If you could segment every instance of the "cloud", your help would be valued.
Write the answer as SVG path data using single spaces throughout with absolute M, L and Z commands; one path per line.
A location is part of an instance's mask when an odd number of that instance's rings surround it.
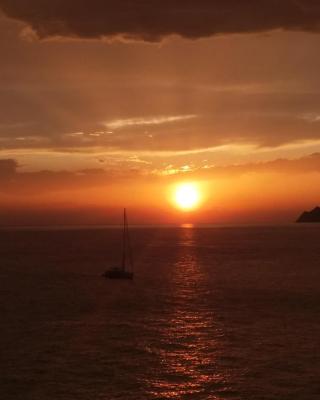
M 76 2 L 69 0 L 0 0 L 0 6 L 7 16 L 27 22 L 41 39 L 52 36 L 62 36 L 88 38 L 96 38 L 120 36 L 133 39 L 142 39 L 146 41 L 157 41 L 166 35 L 177 34 L 187 38 L 197 38 L 228 33 L 259 32 L 277 29 L 310 31 L 319 32 L 320 24 L 320 6 L 318 0 L 197 0 L 153 0 L 149 1 L 135 0 L 116 1 L 112 0 L 80 0 Z
M 221 166 L 209 165 L 204 165 L 197 168 L 191 168 L 187 169 L 170 165 L 161 170 L 154 170 L 153 173 L 165 177 L 171 177 L 176 180 L 179 177 L 184 179 L 188 179 L 192 178 L 201 179 L 230 178 L 250 174 L 261 174 L 270 173 L 289 174 L 293 175 L 311 173 L 320 173 L 320 153 L 315 153 L 310 155 L 293 159 L 279 159 L 263 162 L 255 162 Z
M 311 123 L 313 123 L 320 122 L 320 115 L 315 113 L 307 113 L 302 116 L 303 119 Z
M 0 189 L 0 192 L 8 192 L 30 194 L 37 192 L 47 192 L 65 190 L 75 190 L 83 188 L 104 187 L 118 182 L 143 180 L 144 182 L 158 180 L 168 180 L 180 178 L 185 179 L 195 178 L 200 179 L 231 178 L 237 176 L 249 174 L 272 173 L 289 174 L 293 175 L 311 173 L 315 172 L 320 173 L 320 153 L 315 153 L 304 157 L 292 159 L 280 159 L 264 162 L 254 162 L 235 165 L 215 166 L 205 165 L 197 167 L 193 165 L 184 165 L 179 168 L 169 164 L 162 169 L 154 170 L 151 164 L 147 169 L 134 168 L 128 164 L 126 168 L 120 169 L 115 169 L 111 166 L 104 168 L 91 168 L 74 171 L 63 170 L 59 171 L 48 170 L 32 172 L 25 172 L 17 170 L 18 162 L 13 159 L 4 159 L 0 160 L 0 181 L 3 190 Z M 132 163 L 143 164 L 148 164 L 136 157 L 131 158 Z
M 68 190 L 74 190 L 86 188 L 104 187 L 119 182 L 123 182 L 136 179 L 144 176 L 145 172 L 142 168 L 135 167 L 133 166 L 144 162 L 137 158 L 132 158 L 120 168 L 111 164 L 104 169 L 100 168 L 91 168 L 75 170 L 61 170 L 57 171 L 51 170 L 43 170 L 31 172 L 25 172 L 18 169 L 19 165 L 15 159 L 0 159 L 0 194 L 18 194 L 18 193 L 30 195 Z
M 105 123 L 106 127 L 113 129 L 118 129 L 128 127 L 136 126 L 159 125 L 176 122 L 192 119 L 198 117 L 195 115 L 175 115 L 171 116 L 147 117 L 136 118 L 126 119 L 119 119 L 108 122 Z
M 300 174 L 316 172 L 320 173 L 320 153 L 315 153 L 310 155 L 296 159 L 291 160 L 287 159 L 279 159 L 271 161 L 266 162 L 254 163 L 247 163 L 249 164 L 231 166 L 214 168 L 209 168 L 206 173 L 213 173 L 225 175 L 237 174 L 256 173 L 271 173 L 294 174 Z
M 13 176 L 16 172 L 18 165 L 17 161 L 13 159 L 0 159 L 0 178 L 5 178 Z

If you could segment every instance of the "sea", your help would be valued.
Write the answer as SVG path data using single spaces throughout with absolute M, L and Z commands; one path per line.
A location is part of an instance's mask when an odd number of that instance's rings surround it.
M 31 228 L 7 228 L 0 231 L 0 400 L 138 400 L 151 399 L 274 400 L 320 400 L 320 226 L 298 224 L 289 226 L 185 227 L 133 227 L 130 232 L 134 259 L 134 281 L 107 280 L 101 276 L 104 270 L 120 263 L 122 231 L 115 227 Z

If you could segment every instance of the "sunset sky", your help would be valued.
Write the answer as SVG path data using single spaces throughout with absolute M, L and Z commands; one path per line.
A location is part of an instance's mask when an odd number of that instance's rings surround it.
M 320 5 L 318 0 L 263 0 L 254 2 L 247 0 L 174 0 L 124 1 L 0 0 L 0 224 L 77 223 L 119 223 L 120 209 L 127 206 L 133 223 L 284 223 L 294 221 L 301 211 L 312 208 L 320 203 Z M 201 200 L 193 211 L 180 210 L 174 200 L 175 187 L 185 182 L 197 185 Z

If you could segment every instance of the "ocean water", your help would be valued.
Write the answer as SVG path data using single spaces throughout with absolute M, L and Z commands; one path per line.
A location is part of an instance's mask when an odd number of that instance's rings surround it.
M 135 263 L 135 281 L 109 281 L 101 277 L 101 273 L 120 259 L 121 233 L 120 229 L 24 230 L 0 230 L 0 399 L 5 400 L 100 400 L 166 399 L 319 400 L 320 394 L 320 226 L 299 226 L 286 227 L 184 228 L 163 228 L 131 229 Z

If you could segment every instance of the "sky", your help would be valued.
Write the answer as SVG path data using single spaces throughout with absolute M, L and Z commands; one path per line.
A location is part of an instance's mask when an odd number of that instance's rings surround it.
M 126 205 L 133 223 L 285 223 L 294 221 L 303 210 L 312 208 L 320 203 L 320 3 L 316 0 L 262 0 L 254 2 L 247 0 L 198 0 L 100 1 L 0 0 L 0 224 L 90 224 L 119 223 L 120 209 Z M 197 208 L 188 212 L 180 210 L 173 201 L 175 187 L 184 182 L 196 183 L 202 200 Z

